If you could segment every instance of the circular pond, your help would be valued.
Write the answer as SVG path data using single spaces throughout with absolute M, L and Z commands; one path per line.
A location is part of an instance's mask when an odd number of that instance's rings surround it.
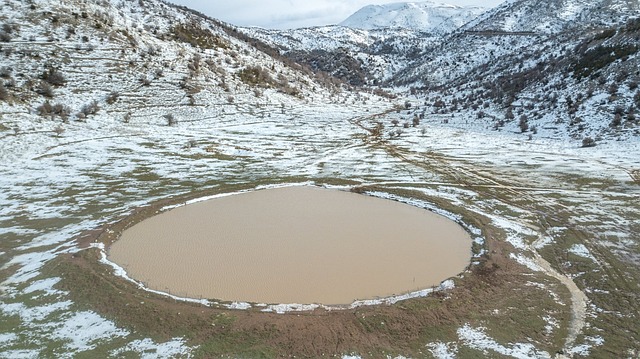
M 394 201 L 342 191 L 298 186 L 248 192 L 208 200 L 176 208 L 147 219 L 124 231 L 121 238 L 109 248 L 109 259 L 125 268 L 131 277 L 144 283 L 150 288 L 185 297 L 264 303 L 314 303 L 330 305 L 349 304 L 356 300 L 386 297 L 428 288 L 463 271 L 469 262 L 471 254 L 471 239 L 468 233 L 455 222 L 426 210 Z

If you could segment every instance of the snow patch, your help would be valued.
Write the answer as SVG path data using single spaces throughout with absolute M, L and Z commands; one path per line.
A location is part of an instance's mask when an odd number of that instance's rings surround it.
M 52 287 L 62 279 L 58 277 L 52 277 L 54 278 L 49 278 L 36 281 L 27 287 L 22 291 L 25 294 L 29 294 L 35 292 L 41 291 L 45 293 L 45 295 L 58 295 L 66 293 L 55 289 Z
M 511 253 L 510 258 L 515 260 L 518 263 L 530 269 L 530 270 L 538 272 L 538 271 L 542 271 L 542 268 L 531 258 L 525 256 L 524 254 L 520 253 L 517 254 Z
M 130 334 L 127 330 L 117 328 L 113 322 L 104 319 L 94 312 L 88 311 L 76 313 L 70 316 L 59 326 L 54 327 L 51 336 L 54 339 L 67 341 L 66 348 L 76 351 L 84 351 L 94 349 L 98 341 L 112 339 L 116 337 L 124 337 Z
M 589 336 L 585 338 L 585 343 L 576 346 L 570 349 L 568 353 L 572 355 L 578 355 L 588 357 L 590 354 L 591 349 L 595 346 L 600 346 L 604 344 L 604 339 L 599 336 Z
M 595 258 L 584 244 L 574 244 L 568 251 L 568 252 L 581 257 L 585 258 L 590 259 L 595 262 L 597 262 L 596 258 Z
M 451 343 L 435 342 L 437 343 L 431 343 L 426 346 L 433 356 L 437 359 L 457 359 L 458 347 L 456 343 Z
M 13 343 L 18 339 L 18 335 L 14 333 L 3 333 L 1 334 L 0 335 L 0 346 L 4 346 L 5 347 Z
M 0 310 L 7 315 L 16 315 L 20 317 L 23 322 L 30 323 L 38 321 L 42 321 L 55 312 L 69 309 L 73 303 L 70 300 L 41 306 L 28 307 L 22 303 L 14 303 L 8 304 L 0 303 Z
M 510 343 L 511 347 L 507 347 L 500 344 L 488 336 L 485 332 L 486 328 L 472 328 L 469 324 L 465 324 L 463 327 L 458 329 L 457 333 L 461 341 L 467 346 L 473 349 L 480 350 L 486 355 L 488 355 L 490 351 L 496 352 L 502 355 L 508 356 L 519 359 L 544 358 L 552 358 L 547 352 L 536 349 L 534 345 L 527 343 Z
M 35 350 L 10 350 L 8 351 L 0 352 L 0 357 L 4 358 L 17 359 L 29 359 L 38 358 L 40 353 L 39 351 Z
M 113 351 L 111 355 L 115 357 L 121 357 L 128 352 L 134 352 L 140 355 L 140 358 L 145 359 L 150 359 L 173 358 L 177 357 L 184 358 L 192 358 L 191 349 L 185 345 L 185 340 L 181 338 L 176 338 L 164 343 L 156 343 L 151 339 L 147 338 L 142 340 L 136 340 L 129 343 L 124 347 Z

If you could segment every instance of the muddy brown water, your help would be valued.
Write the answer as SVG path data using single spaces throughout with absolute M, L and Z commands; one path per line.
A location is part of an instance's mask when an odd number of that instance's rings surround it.
M 342 191 L 300 186 L 255 191 L 217 198 L 176 208 L 147 219 L 127 229 L 109 250 L 109 259 L 125 268 L 131 277 L 145 283 L 150 288 L 186 297 L 262 303 L 317 303 L 329 305 L 349 304 L 356 300 L 386 297 L 428 288 L 463 271 L 469 262 L 471 254 L 471 239 L 469 234 L 455 222 L 426 210 L 398 202 Z

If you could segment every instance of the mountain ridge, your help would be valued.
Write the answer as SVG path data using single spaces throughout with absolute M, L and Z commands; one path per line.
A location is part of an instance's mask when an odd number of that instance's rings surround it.
M 478 6 L 468 6 L 464 7 L 429 1 L 421 2 L 402 2 L 380 5 L 369 5 L 362 8 L 337 25 L 353 28 L 368 30 L 400 28 L 441 35 L 451 32 L 486 11 L 486 8 Z

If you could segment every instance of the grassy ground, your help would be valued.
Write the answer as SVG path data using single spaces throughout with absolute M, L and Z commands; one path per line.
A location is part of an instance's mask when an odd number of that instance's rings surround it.
M 74 255 L 61 256 L 49 265 L 45 273 L 63 278 L 57 288 L 70 292 L 72 300 L 79 308 L 94 310 L 117 324 L 142 336 L 161 341 L 176 337 L 187 337 L 190 344 L 197 345 L 196 357 L 222 357 L 229 355 L 251 358 L 286 356 L 311 357 L 357 353 L 366 357 L 400 354 L 420 357 L 425 354 L 425 344 L 434 341 L 451 342 L 457 339 L 456 330 L 466 323 L 478 327 L 485 327 L 488 334 L 501 342 L 534 341 L 539 348 L 552 352 L 562 347 L 566 324 L 569 318 L 568 295 L 558 283 L 540 274 L 533 273 L 509 260 L 510 245 L 504 243 L 504 232 L 490 225 L 486 218 L 452 205 L 444 200 L 397 189 L 396 194 L 435 202 L 440 207 L 461 214 L 466 222 L 483 229 L 489 254 L 456 281 L 456 288 L 424 298 L 408 300 L 395 304 L 329 312 L 322 310 L 281 315 L 262 313 L 256 310 L 238 311 L 183 303 L 142 291 L 129 282 L 113 276 L 108 268 L 99 263 L 98 250 L 86 250 Z M 116 232 L 93 238 L 107 242 L 112 241 L 119 231 L 155 212 L 158 207 L 168 203 L 162 201 L 133 215 L 110 227 Z M 546 334 L 543 313 L 557 318 L 560 328 Z M 556 293 L 564 304 L 560 304 L 549 295 L 549 291 Z M 240 185 L 224 188 L 229 191 L 245 188 Z M 366 187 L 359 190 L 385 190 L 381 187 Z M 546 288 L 531 286 L 529 282 L 542 283 Z M 346 183 L 333 179 L 336 184 Z

